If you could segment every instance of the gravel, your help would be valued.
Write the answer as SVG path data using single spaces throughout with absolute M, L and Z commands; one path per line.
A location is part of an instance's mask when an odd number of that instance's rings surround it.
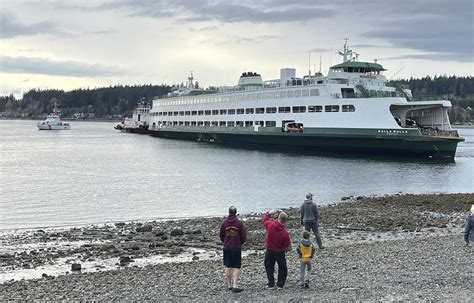
M 168 255 L 178 248 L 199 247 L 220 255 L 220 245 L 216 230 L 223 218 L 199 218 L 179 221 L 126 223 L 109 226 L 93 226 L 63 231 L 37 231 L 0 235 L 0 243 L 18 247 L 18 251 L 0 251 L 1 268 L 17 268 L 27 263 L 34 267 L 47 261 L 55 262 L 57 252 L 62 258 L 79 254 L 84 258 L 102 258 L 117 257 L 117 267 L 111 270 L 54 276 L 44 275 L 41 279 L 10 281 L 0 284 L 0 301 L 9 300 L 174 300 L 182 301 L 227 300 L 261 301 L 274 300 L 290 301 L 329 300 L 397 301 L 402 300 L 471 300 L 474 250 L 466 246 L 462 237 L 462 229 L 470 207 L 474 202 L 474 194 L 452 194 L 448 195 L 403 195 L 376 197 L 353 197 L 320 209 L 322 237 L 326 250 L 318 251 L 314 261 L 312 279 L 309 290 L 298 288 L 299 265 L 295 253 L 287 253 L 289 271 L 287 283 L 283 290 L 265 290 L 266 277 L 263 262 L 264 234 L 260 214 L 244 215 L 249 231 L 249 241 L 243 263 L 240 287 L 246 289 L 238 294 L 231 293 L 225 285 L 221 258 L 205 259 L 199 254 L 190 262 L 156 264 L 139 267 L 131 263 L 126 266 L 119 266 L 120 257 L 143 258 L 159 254 Z M 295 244 L 301 233 L 296 209 L 287 209 L 290 215 L 289 228 Z M 49 250 L 40 248 L 59 239 L 69 244 L 79 240 L 80 245 Z M 20 250 L 30 243 L 34 249 Z

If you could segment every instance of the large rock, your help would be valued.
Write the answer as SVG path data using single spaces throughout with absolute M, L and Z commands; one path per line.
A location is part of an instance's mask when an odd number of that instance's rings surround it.
M 81 271 L 81 264 L 77 263 L 73 263 L 71 266 L 71 271 Z
M 143 226 L 137 227 L 136 230 L 138 232 L 151 232 L 153 228 L 151 225 L 145 225 Z
M 183 230 L 181 229 L 173 229 L 170 234 L 172 236 L 180 236 L 184 234 Z

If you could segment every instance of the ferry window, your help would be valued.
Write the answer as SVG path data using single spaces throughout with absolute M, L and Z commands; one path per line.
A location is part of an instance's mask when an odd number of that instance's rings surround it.
M 273 92 L 269 92 L 268 94 L 268 98 L 271 99 L 274 97 L 274 93 Z
M 196 126 L 197 124 L 197 122 L 195 121 L 191 121 L 191 126 Z
M 280 98 L 286 98 L 286 91 L 281 91 L 280 94 Z
M 262 99 L 262 93 L 257 93 L 257 97 L 258 101 L 260 99 Z
M 174 117 L 175 116 L 178 116 L 179 112 L 178 114 L 178 111 L 177 111 L 173 112 Z
M 178 124 L 177 120 L 176 122 L 175 120 L 173 123 L 173 126 L 177 126 Z
M 197 124 L 199 126 L 203 126 L 204 124 L 204 122 L 202 121 L 198 121 Z
M 279 107 L 278 110 L 279 113 L 290 113 L 290 107 Z
M 246 114 L 253 114 L 254 112 L 254 108 L 246 108 Z
M 355 110 L 355 109 L 354 105 L 342 105 L 342 112 L 354 112 Z
M 383 91 L 377 91 L 377 97 L 383 97 Z
M 227 121 L 227 126 L 232 127 L 236 126 L 235 125 L 234 121 Z
M 264 126 L 264 121 L 255 121 L 254 125 Z
M 212 110 L 212 115 L 218 115 L 219 114 L 219 110 Z
M 190 121 L 185 121 L 184 124 L 185 126 L 189 126 L 190 125 Z
M 308 106 L 308 112 L 322 112 L 322 106 Z
M 226 115 L 227 114 L 227 110 L 225 109 L 221 109 L 220 111 L 220 115 Z
M 302 96 L 304 97 L 308 97 L 309 95 L 309 90 L 308 89 L 304 89 L 303 91 L 302 89 Z
M 197 111 L 191 111 L 191 115 L 193 116 L 197 115 Z
M 183 126 L 184 124 L 184 122 L 183 121 L 179 121 L 178 124 L 179 126 Z
M 173 114 L 173 112 L 168 112 L 168 116 L 172 116 Z
M 319 96 L 319 90 L 317 89 L 311 89 L 310 91 L 310 95 L 313 96 Z
M 375 90 L 370 90 L 370 97 L 377 97 L 377 91 Z
M 180 116 L 184 116 L 184 111 L 180 111 L 179 114 Z
M 289 90 L 288 92 L 287 90 L 287 97 L 290 98 L 294 96 L 294 91 L 293 90 Z
M 244 126 L 244 122 L 242 121 L 236 121 L 236 126 L 239 127 L 243 127 Z
M 219 124 L 219 126 L 226 126 L 226 121 L 220 121 Z
M 203 115 L 204 113 L 204 111 L 203 110 L 199 110 L 198 113 L 198 115 Z
M 253 125 L 253 121 L 245 121 L 245 127 L 252 127 Z
M 251 95 L 251 99 L 254 100 L 256 100 L 256 93 L 252 93 Z
M 167 112 L 160 112 L 159 115 L 162 116 L 166 116 L 167 114 Z
M 325 108 L 325 112 L 338 112 L 339 110 L 339 105 L 326 105 Z
M 191 112 L 189 111 L 185 111 L 185 115 L 188 116 L 190 116 Z
M 261 93 L 261 99 L 267 99 L 268 95 L 267 93 Z
M 205 115 L 211 115 L 211 110 L 205 110 Z
M 204 126 L 210 126 L 210 121 L 204 121 Z
M 396 92 L 394 91 L 391 92 L 391 97 L 396 97 Z
M 343 98 L 356 98 L 355 93 L 353 88 L 341 88 L 342 99 Z
M 252 100 L 252 95 L 251 94 L 247 94 L 246 96 L 246 100 Z
M 384 91 L 384 97 L 390 97 L 390 92 L 388 91 Z
M 276 127 L 276 121 L 265 121 L 265 126 L 268 127 Z
M 274 97 L 277 98 L 279 98 L 280 94 L 281 93 L 277 91 L 277 92 L 274 93 Z
M 294 97 L 301 97 L 301 90 L 295 90 L 294 93 Z
M 237 114 L 244 114 L 245 111 L 242 107 L 241 109 L 237 109 Z
M 295 106 L 292 109 L 294 114 L 295 113 L 305 113 L 306 111 L 306 107 L 304 106 Z
M 211 124 L 213 126 L 218 126 L 219 125 L 218 121 L 212 121 Z
M 269 114 L 273 113 L 276 113 L 276 109 L 277 111 L 276 107 L 267 107 L 266 109 L 266 113 L 271 113 Z
M 256 114 L 264 114 L 265 112 L 265 108 L 256 108 L 255 110 Z
M 235 109 L 229 109 L 227 110 L 228 114 L 229 115 L 233 115 L 237 112 L 236 111 Z

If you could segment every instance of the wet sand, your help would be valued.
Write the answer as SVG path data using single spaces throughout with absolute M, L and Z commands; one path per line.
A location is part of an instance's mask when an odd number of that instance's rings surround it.
M 247 214 L 243 216 L 249 230 L 249 240 L 245 248 L 241 285 L 245 290 L 239 294 L 229 293 L 224 282 L 220 242 L 216 233 L 223 218 L 199 218 L 171 221 L 119 223 L 103 226 L 92 226 L 63 230 L 39 230 L 0 234 L 0 272 L 9 279 L 0 280 L 0 300 L 142 300 L 146 299 L 195 300 L 308 300 L 312 299 L 325 300 L 396 300 L 421 299 L 425 300 L 470 299 L 473 250 L 465 246 L 462 236 L 462 230 L 471 204 L 474 204 L 474 194 L 448 194 L 444 195 L 403 195 L 372 197 L 345 197 L 342 201 L 320 208 L 322 241 L 327 248 L 316 255 L 310 290 L 301 290 L 298 286 L 299 264 L 294 252 L 288 254 L 289 275 L 285 290 L 265 290 L 266 277 L 263 265 L 264 231 L 261 221 L 262 214 Z M 302 230 L 296 209 L 286 209 L 290 216 L 288 227 L 295 244 L 299 238 Z M 44 274 L 44 278 L 19 280 L 20 272 L 31 271 L 40 275 L 47 266 L 58 268 L 58 272 Z M 72 263 L 82 264 L 82 271 L 75 273 L 69 273 Z M 66 271 L 70 274 L 55 275 Z

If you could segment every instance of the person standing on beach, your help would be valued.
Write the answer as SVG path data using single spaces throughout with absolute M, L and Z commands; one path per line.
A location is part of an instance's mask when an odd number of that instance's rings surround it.
M 272 210 L 263 216 L 263 221 L 266 231 L 266 240 L 265 238 L 266 248 L 264 264 L 268 281 L 267 286 L 268 289 L 273 289 L 275 285 L 275 279 L 274 274 L 276 262 L 278 265 L 278 277 L 276 285 L 278 289 L 282 289 L 286 281 L 287 275 L 287 267 L 285 255 L 286 251 L 291 251 L 291 240 L 288 232 L 284 224 L 288 221 L 288 215 L 284 212 L 280 212 L 277 220 L 270 220 L 271 216 L 277 212 Z
M 223 250 L 223 261 L 225 268 L 225 275 L 228 287 L 228 289 L 234 292 L 240 292 L 244 289 L 238 287 L 238 283 L 240 278 L 241 268 L 241 263 L 242 245 L 247 241 L 247 232 L 245 224 L 241 220 L 237 218 L 237 210 L 235 206 L 230 206 L 228 211 L 229 215 L 222 223 L 220 227 L 220 238 L 224 245 Z
M 310 192 L 306 194 L 306 199 L 301 206 L 300 211 L 300 219 L 301 225 L 304 225 L 305 230 L 309 231 L 313 231 L 315 235 L 317 244 L 320 250 L 324 249 L 321 239 L 319 231 L 319 215 L 317 206 L 313 200 L 313 194 Z
M 473 249 L 474 247 L 474 204 L 472 205 L 471 206 L 471 212 L 467 220 L 464 232 L 464 239 L 466 243 L 466 245 L 470 245 Z
M 315 250 L 313 245 L 310 239 L 310 232 L 306 230 L 303 233 L 303 238 L 300 242 L 296 250 L 297 253 L 300 260 L 300 288 L 309 288 L 309 284 L 311 275 L 311 262 L 314 256 Z

